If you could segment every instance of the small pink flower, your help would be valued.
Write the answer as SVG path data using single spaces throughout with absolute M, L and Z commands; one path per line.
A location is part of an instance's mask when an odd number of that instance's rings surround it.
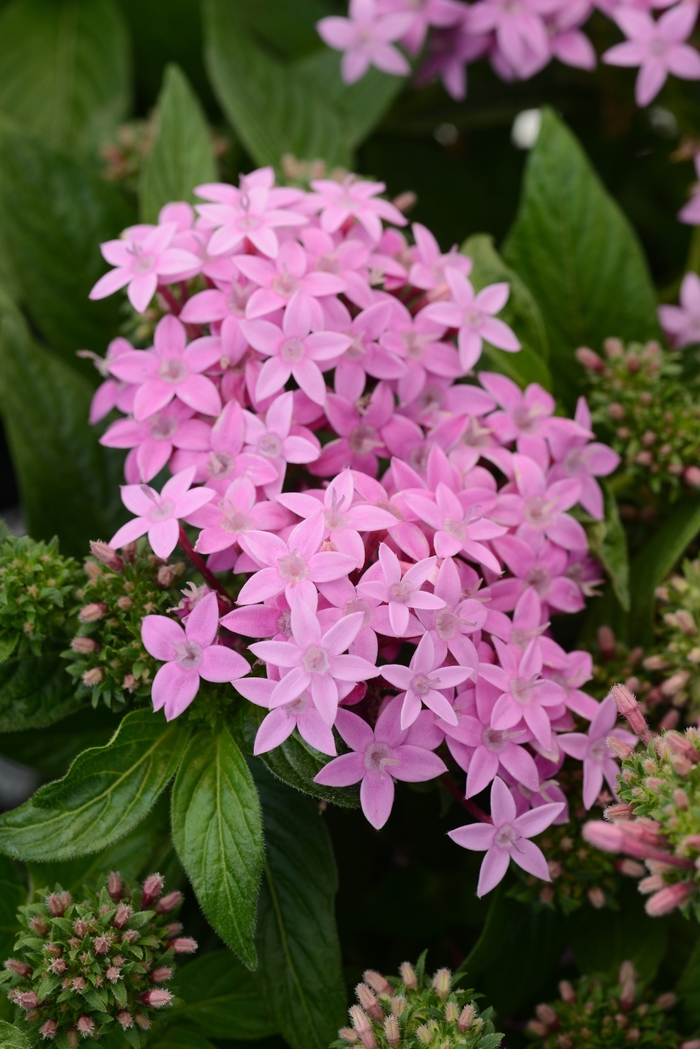
M 279 746 L 297 729 L 303 740 L 320 752 L 334 757 L 337 753 L 332 730 L 319 713 L 308 690 L 304 690 L 297 698 L 273 709 L 266 715 L 257 732 L 254 747 L 255 755 L 265 753 Z M 236 689 L 247 699 L 261 706 L 269 706 L 270 700 L 278 682 L 274 679 L 250 678 L 236 683 Z
M 124 231 L 123 239 L 109 241 L 101 244 L 101 251 L 106 261 L 116 267 L 97 281 L 90 293 L 89 299 L 101 299 L 128 285 L 128 297 L 135 310 L 143 314 L 156 291 L 161 276 L 169 277 L 184 270 L 199 269 L 199 259 L 190 252 L 170 246 L 177 229 L 176 223 L 169 222 L 155 227 L 133 227 Z
M 480 358 L 483 340 L 501 349 L 513 352 L 520 350 L 520 343 L 512 331 L 505 323 L 493 316 L 502 309 L 508 300 L 510 288 L 506 282 L 489 285 L 476 294 L 470 281 L 461 273 L 448 267 L 446 271 L 446 277 L 452 296 L 452 302 L 439 302 L 426 306 L 422 312 L 428 317 L 450 328 L 458 329 L 458 343 L 460 363 L 464 373 L 469 372 Z
M 121 492 L 123 504 L 137 517 L 120 528 L 108 544 L 114 548 L 122 547 L 147 533 L 150 545 L 157 557 L 168 558 L 177 544 L 179 533 L 178 519 L 184 519 L 210 501 L 217 494 L 212 490 L 205 488 L 190 489 L 196 471 L 192 467 L 175 474 L 165 484 L 160 494 L 146 484 L 121 486 Z
M 481 868 L 477 892 L 477 896 L 481 897 L 493 889 L 504 878 L 511 858 L 525 871 L 545 881 L 551 881 L 546 859 L 541 850 L 528 839 L 540 833 L 552 824 L 564 807 L 561 803 L 546 804 L 516 817 L 515 801 L 503 780 L 496 776 L 491 789 L 491 811 L 493 824 L 478 823 L 461 827 L 449 832 L 449 837 L 459 845 L 470 850 L 486 852 Z
M 208 554 L 227 549 L 237 542 L 241 534 L 253 531 L 274 532 L 292 523 L 294 517 L 282 507 L 273 502 L 257 501 L 255 486 L 247 477 L 240 477 L 231 482 L 221 496 L 211 501 L 190 516 L 190 523 L 201 530 L 195 545 L 196 552 Z
M 386 189 L 384 183 L 363 181 L 353 175 L 349 175 L 340 183 L 329 179 L 313 180 L 310 185 L 315 192 L 314 199 L 320 211 L 321 229 L 333 234 L 349 220 L 355 219 L 363 228 L 373 243 L 378 244 L 382 235 L 381 218 L 398 226 L 406 225 L 406 219 L 396 207 L 378 196 Z M 375 0 L 352 0 L 351 6 L 367 8 L 374 5 Z M 405 16 L 399 16 L 405 25 Z
M 549 483 L 540 467 L 529 457 L 514 453 L 511 460 L 518 494 L 509 491 L 499 496 L 496 506 L 491 512 L 493 519 L 501 523 L 515 527 L 517 536 L 528 542 L 535 542 L 543 535 L 567 550 L 586 550 L 588 546 L 586 534 L 581 524 L 564 511 L 570 509 L 579 499 L 581 487 L 579 479 L 569 478 Z
M 546 612 L 547 606 L 559 612 L 574 613 L 582 610 L 586 605 L 580 588 L 567 574 L 567 554 L 562 548 L 542 537 L 538 543 L 527 542 L 512 535 L 507 535 L 494 541 L 494 549 L 513 575 L 509 578 L 496 580 L 490 587 L 492 598 L 491 607 L 508 611 L 513 609 L 521 595 L 531 589 L 537 594 Z
M 456 493 L 442 481 L 437 484 L 434 499 L 419 493 L 405 493 L 404 498 L 408 506 L 423 520 L 435 530 L 433 542 L 437 556 L 443 558 L 462 553 L 471 560 L 484 565 L 497 574 L 501 574 L 501 567 L 497 559 L 483 541 L 497 538 L 506 534 L 507 529 L 484 515 L 496 503 L 491 491 L 478 488 L 473 488 Z
M 589 727 L 588 733 L 566 733 L 558 735 L 558 742 L 564 752 L 583 762 L 584 778 L 583 798 L 585 807 L 590 809 L 601 791 L 604 778 L 613 794 L 617 795 L 617 777 L 620 770 L 605 740 L 611 735 L 634 748 L 638 741 L 636 736 L 624 729 L 614 729 L 617 718 L 617 709 L 613 696 L 608 696 L 601 704 Z
M 372 393 L 368 404 L 361 413 L 356 402 L 338 394 L 328 393 L 326 404 L 326 414 L 333 429 L 340 437 L 323 446 L 320 456 L 310 467 L 310 473 L 319 476 L 333 476 L 347 467 L 375 478 L 378 471 L 378 456 L 387 454 L 381 428 L 389 423 L 394 413 L 394 398 L 387 383 L 379 382 Z
M 127 457 L 125 468 L 127 479 L 130 483 L 147 482 L 157 475 L 169 461 L 175 447 L 195 450 L 208 449 L 210 427 L 207 423 L 193 418 L 195 411 L 177 399 L 160 411 L 139 422 L 134 419 L 121 419 L 114 422 L 100 439 L 100 443 L 107 447 L 135 449 L 135 455 Z
M 460 253 L 456 245 L 446 254 L 443 254 L 435 237 L 426 227 L 418 223 L 413 223 L 412 228 L 416 246 L 410 251 L 413 261 L 409 271 L 409 282 L 416 287 L 429 291 L 439 290 L 447 292 L 449 289 L 447 283 L 446 268 L 452 268 L 467 278 L 472 270 L 472 260 Z
M 200 679 L 212 682 L 233 682 L 250 672 L 250 666 L 242 656 L 228 648 L 215 643 L 218 629 L 218 607 L 216 595 L 212 592 L 201 600 L 187 618 L 185 628 L 167 616 L 149 615 L 143 618 L 142 633 L 143 643 L 149 653 L 165 663 L 158 671 L 153 681 L 152 696 L 154 711 L 164 708 L 167 721 L 177 718 L 191 704 L 199 689 Z
M 599 476 L 609 476 L 619 465 L 621 460 L 619 455 L 608 446 L 599 442 L 592 442 L 579 435 L 572 429 L 568 431 L 561 429 L 549 439 L 552 455 L 555 461 L 549 473 L 549 480 L 554 482 L 568 477 L 577 479 L 581 487 L 579 501 L 584 510 L 599 521 L 604 518 L 604 505 L 603 494 L 599 485 L 595 478 Z M 582 429 L 589 429 L 591 420 L 590 413 L 585 398 L 581 397 L 578 401 L 574 423 L 580 425 Z
M 248 240 L 263 255 L 275 258 L 279 249 L 279 241 L 275 229 L 304 226 L 308 221 L 307 217 L 286 207 L 280 207 L 285 198 L 281 194 L 291 194 L 293 198 L 299 196 L 298 191 L 273 189 L 263 185 L 254 185 L 241 191 L 236 190 L 232 187 L 223 187 L 234 192 L 228 195 L 228 202 L 198 205 L 196 210 L 214 230 L 208 245 L 208 251 L 212 256 L 235 252 Z
M 564 703 L 565 694 L 562 688 L 554 682 L 545 679 L 541 674 L 543 662 L 538 638 L 533 639 L 523 653 L 504 644 L 496 637 L 493 642 L 501 665 L 480 663 L 479 674 L 502 691 L 494 707 L 491 724 L 497 730 L 514 728 L 522 719 L 538 741 L 547 749 L 551 747 L 552 733 L 547 708 Z
M 418 718 L 423 704 L 449 724 L 457 725 L 457 716 L 450 702 L 443 693 L 475 676 L 478 666 L 443 666 L 439 652 L 437 658 L 431 634 L 425 633 L 421 639 L 408 666 L 393 664 L 382 666 L 380 670 L 382 677 L 397 688 L 404 690 L 402 697 L 401 729 L 410 727 Z
M 680 306 L 664 305 L 659 307 L 659 317 L 661 325 L 672 347 L 679 348 L 700 343 L 700 277 L 691 271 L 684 276 L 680 292 Z
M 321 19 L 316 25 L 318 33 L 328 46 L 344 52 L 341 67 L 343 80 L 347 83 L 352 83 L 360 79 L 372 64 L 387 73 L 401 76 L 410 74 L 410 66 L 404 57 L 392 44 L 410 29 L 414 16 L 410 13 L 379 15 L 376 0 L 350 0 L 349 18 L 331 16 Z
M 488 613 L 483 602 L 472 598 L 465 598 L 459 573 L 454 561 L 451 557 L 445 557 L 439 571 L 434 588 L 434 594 L 445 602 L 444 607 L 437 610 L 419 610 L 418 615 L 421 622 L 428 628 L 437 650 L 441 646 L 449 651 L 460 666 L 478 668 L 478 657 L 473 644 L 467 635 L 477 633 L 487 623 Z
M 264 488 L 269 497 L 280 491 L 284 479 L 287 463 L 306 464 L 318 459 L 320 452 L 320 442 L 308 428 L 293 424 L 294 404 L 294 393 L 289 391 L 277 395 L 263 416 L 247 411 L 243 413 L 244 418 L 246 450 L 265 459 L 274 465 L 278 473 L 277 480 Z
M 285 307 L 298 291 L 304 296 L 315 298 L 339 294 L 345 290 L 345 282 L 333 273 L 310 270 L 310 261 L 303 247 L 297 241 L 288 241 L 282 244 L 274 261 L 259 256 L 241 255 L 236 257 L 237 268 L 257 286 L 247 302 L 246 317 L 251 321 Z
M 373 731 L 363 719 L 346 710 L 339 710 L 336 723 L 338 732 L 353 752 L 342 755 L 327 764 L 315 777 L 315 782 L 331 786 L 347 786 L 361 781 L 360 795 L 363 813 L 375 829 L 380 829 L 388 820 L 394 800 L 394 781 L 422 782 L 436 778 L 446 770 L 444 763 L 431 750 L 419 745 L 421 733 L 413 733 L 400 727 L 397 700 L 390 703 L 381 714 Z
M 697 50 L 685 42 L 692 33 L 697 20 L 697 5 L 691 2 L 677 4 L 655 21 L 648 12 L 625 7 L 616 9 L 614 16 L 618 24 L 628 38 L 626 42 L 614 46 L 603 55 L 603 61 L 618 66 L 640 66 L 635 92 L 638 105 L 646 106 L 655 98 L 665 82 L 669 73 L 684 79 L 700 79 L 700 55 Z
M 397 637 L 404 636 L 409 624 L 409 609 L 438 609 L 444 606 L 444 600 L 421 588 L 435 568 L 437 558 L 431 557 L 412 565 L 403 575 L 401 565 L 396 555 L 386 544 L 382 543 L 379 548 L 379 567 L 381 572 L 368 579 L 366 575 L 358 585 L 358 594 L 387 603 L 391 627 Z

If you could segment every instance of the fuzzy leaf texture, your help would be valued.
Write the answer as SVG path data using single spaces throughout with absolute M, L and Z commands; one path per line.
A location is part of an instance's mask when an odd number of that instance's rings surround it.
M 605 514 L 604 520 L 590 525 L 588 531 L 591 552 L 602 564 L 610 580 L 613 590 L 622 609 L 626 612 L 630 612 L 630 569 L 626 534 L 620 518 L 614 492 L 609 484 L 603 483 Z
M 6 428 L 29 530 L 34 538 L 49 539 L 58 534 L 64 554 L 84 555 L 89 540 L 108 535 L 123 518 L 118 493 L 120 454 L 105 454 L 86 421 L 92 390 L 89 382 L 58 358 L 31 340 L 21 314 L 0 294 L 0 409 Z
M 228 729 L 224 727 L 215 734 L 200 730 L 190 741 L 175 782 L 172 798 L 172 828 L 175 847 L 192 884 L 203 912 L 216 931 L 249 968 L 256 968 L 256 954 L 254 940 L 257 894 L 263 862 L 263 838 L 260 805 L 256 789 L 245 761 Z
M 260 992 L 258 973 L 252 975 L 230 951 L 218 950 L 206 954 L 178 970 L 172 989 L 182 1003 L 167 1015 L 177 1027 L 184 1021 L 195 1028 L 201 1036 L 228 1039 L 259 1039 L 275 1033 L 275 1026 L 268 1006 Z
M 26 1035 L 14 1026 L 4 1021 L 0 1021 L 0 1046 L 4 1049 L 31 1049 L 31 1044 Z
M 339 943 L 334 912 L 334 903 L 338 881 L 329 836 L 315 804 L 272 778 L 260 765 L 255 764 L 255 774 L 263 808 L 266 848 L 266 861 L 259 906 L 257 941 L 265 1000 L 269 1003 L 277 1028 L 293 1049 L 326 1049 L 344 1018 L 345 996 Z
M 59 657 L 58 652 L 49 648 L 38 657 L 28 652 L 22 656 L 9 658 L 0 665 L 0 732 L 14 732 L 40 728 L 50 725 L 81 707 L 85 702 L 76 697 L 74 684 L 65 672 L 65 662 Z
M 9 858 L 2 856 L 0 860 L 0 951 L 3 959 L 11 955 L 19 927 L 16 916 L 18 908 L 26 902 L 26 891 L 21 881 L 18 869 Z
M 201 184 L 216 181 L 217 168 L 205 115 L 186 77 L 177 65 L 171 64 L 166 69 L 157 108 L 157 129 L 152 149 L 144 164 L 139 190 L 140 209 L 142 222 L 157 223 L 159 210 L 170 201 L 195 203 L 194 187 Z
M 5 7 L 0 18 L 0 111 L 26 130 L 37 134 L 50 147 L 73 153 L 92 153 L 126 116 L 130 100 L 130 60 L 128 35 L 118 4 L 113 0 L 16 0 Z
M 577 140 L 552 110 L 546 107 L 538 140 L 530 155 L 518 214 L 503 250 L 504 259 L 526 283 L 536 299 L 545 322 L 550 346 L 550 364 L 558 397 L 573 407 L 582 372 L 573 355 L 576 348 L 585 344 L 597 350 L 608 336 L 645 341 L 659 336 L 655 294 L 643 253 L 630 223 L 602 185 Z
M 108 746 L 87 750 L 78 756 L 63 779 L 40 788 L 31 799 L 16 809 L 0 816 L 0 850 L 13 857 L 31 860 L 60 860 L 104 849 L 120 838 L 146 816 L 174 774 L 181 759 L 187 738 L 187 730 L 177 723 L 166 725 L 149 710 L 136 710 L 127 715 Z

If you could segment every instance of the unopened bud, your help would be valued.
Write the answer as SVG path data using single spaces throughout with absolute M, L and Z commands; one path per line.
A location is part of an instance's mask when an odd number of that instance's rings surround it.
M 352 1028 L 344 1027 L 338 1030 L 339 1037 L 344 1040 L 353 1044 L 356 1044 L 359 1040 L 357 1033 Z
M 415 971 L 412 965 L 408 961 L 401 964 L 399 971 L 401 979 L 403 983 L 408 990 L 418 990 L 418 979 Z
M 621 820 L 627 820 L 632 819 L 632 811 L 628 803 L 622 802 L 608 806 L 603 813 L 605 819 L 610 821 Z
M 108 875 L 107 886 L 108 894 L 113 901 L 117 902 L 121 900 L 124 890 L 123 883 L 120 874 L 117 872 L 113 872 Z
M 174 953 L 194 953 L 197 949 L 197 942 L 193 938 L 187 937 L 178 937 L 168 942 L 168 947 L 173 949 Z
M 370 986 L 377 994 L 385 994 L 390 996 L 394 994 L 394 989 L 387 979 L 381 973 L 369 969 L 364 972 L 363 977 L 364 982 Z
M 445 968 L 441 968 L 434 975 L 432 983 L 433 988 L 442 1000 L 446 999 L 450 993 L 452 985 L 452 976 L 450 970 Z
M 59 957 L 60 958 L 53 958 L 49 965 L 49 968 L 54 975 L 62 975 L 68 970 L 68 966 L 64 959 Z
M 41 1034 L 44 1039 L 52 1039 L 55 1037 L 58 1027 L 57 1021 L 51 1017 L 41 1026 L 40 1031 Z
M 105 954 L 109 951 L 111 944 L 111 938 L 106 935 L 101 935 L 96 937 L 93 944 L 94 954 L 100 956 Z
M 370 988 L 365 983 L 359 983 L 356 987 L 356 994 L 359 1002 L 362 1007 L 369 1016 L 376 1021 L 380 1021 L 384 1015 L 383 1011 L 376 997 Z
M 416 1033 L 420 1043 L 425 1046 L 429 1046 L 432 1040 L 432 1035 L 433 1033 L 431 1029 L 426 1023 L 417 1028 Z
M 63 951 L 62 947 L 58 944 L 49 943 L 44 945 L 44 951 L 52 957 L 59 957 L 62 955 Z
M 609 337 L 605 339 L 603 344 L 605 352 L 609 359 L 614 359 L 622 357 L 624 354 L 624 346 L 620 339 L 616 337 Z
M 91 603 L 83 607 L 79 612 L 78 617 L 81 622 L 92 622 L 100 620 L 108 612 L 108 606 L 103 602 L 98 603 Z
M 74 922 L 73 929 L 75 936 L 82 940 L 86 936 L 88 932 L 88 927 L 87 923 L 82 919 L 78 919 Z
M 113 919 L 113 925 L 118 929 L 122 929 L 126 927 L 130 921 L 133 914 L 131 906 L 127 904 L 120 904 L 118 907 Z
M 23 978 L 26 978 L 32 975 L 33 971 L 32 967 L 25 963 L 16 959 L 10 958 L 5 961 L 4 966 L 7 970 Z
M 133 605 L 133 599 L 127 595 L 123 595 L 118 598 L 116 603 L 118 608 L 123 611 L 129 611 Z
M 688 776 L 693 767 L 693 763 L 684 756 L 676 754 L 674 754 L 671 759 L 671 763 L 675 771 L 684 778 Z
M 164 885 L 164 879 L 160 874 L 156 873 L 147 877 L 144 883 L 142 892 L 140 909 L 145 910 L 149 909 L 152 903 L 155 902 L 162 893 Z
M 672 992 L 667 992 L 656 998 L 655 1003 L 658 1007 L 664 1010 L 672 1008 L 677 1003 L 677 996 Z
M 458 1029 L 460 1033 L 464 1033 L 473 1025 L 475 1014 L 475 1010 L 472 1004 L 465 1005 L 460 1014 L 458 1020 Z
M 86 980 L 81 976 L 72 979 L 71 986 L 74 991 L 80 992 L 84 990 L 87 985 Z
M 537 1020 L 531 1020 L 526 1024 L 526 1029 L 539 1038 L 546 1038 L 549 1033 L 549 1028 L 544 1024 Z
M 135 677 L 132 673 L 127 673 L 123 679 L 122 684 L 122 688 L 127 691 L 132 692 L 134 691 L 137 685 L 137 681 Z
M 103 669 L 98 667 L 94 667 L 85 672 L 82 676 L 82 680 L 85 685 L 92 687 L 99 685 L 104 679 L 105 675 Z
M 72 904 L 72 899 L 70 893 L 65 892 L 61 893 L 52 893 L 46 899 L 46 904 L 53 917 L 62 917 L 66 911 Z
M 141 997 L 142 1002 L 152 1008 L 158 1009 L 171 1004 L 173 996 L 169 991 L 163 988 L 154 988 L 144 993 Z
M 591 886 L 587 892 L 587 896 L 592 906 L 596 909 L 602 909 L 605 905 L 605 895 L 602 889 L 598 886 Z
M 70 644 L 71 650 L 78 654 L 84 655 L 93 653 L 99 650 L 100 646 L 93 638 L 80 636 L 77 636 L 72 639 Z
M 620 714 L 626 718 L 633 732 L 647 745 L 653 737 L 639 706 L 635 696 L 621 683 L 612 687 L 610 694 L 613 698 Z
M 660 916 L 671 912 L 677 907 L 685 905 L 695 893 L 696 885 L 693 881 L 684 881 L 667 886 L 649 897 L 645 906 L 646 912 L 652 917 Z
M 618 975 L 618 983 L 623 984 L 630 982 L 634 983 L 637 979 L 637 974 L 634 965 L 631 961 L 627 960 L 621 963 Z
M 580 347 L 575 352 L 575 356 L 579 363 L 585 368 L 590 371 L 601 373 L 605 371 L 605 364 L 601 357 L 591 349 L 587 347 Z
M 660 685 L 662 693 L 666 698 L 670 698 L 674 696 L 686 685 L 690 675 L 688 671 L 678 671 Z
M 453 1023 L 458 1019 L 459 1013 L 459 1008 L 456 1002 L 452 1001 L 448 1001 L 445 1005 L 445 1018 L 448 1023 Z
M 558 988 L 561 999 L 567 1004 L 573 1004 L 577 999 L 576 991 L 570 981 L 564 980 L 559 983 Z
M 398 1017 L 402 1015 L 407 1005 L 406 999 L 400 995 L 396 995 L 391 1002 L 391 1006 L 392 1014 Z
M 117 1012 L 117 1020 L 124 1031 L 133 1027 L 133 1019 L 131 1014 L 127 1009 L 123 1009 Z
M 170 967 L 162 966 L 153 970 L 149 975 L 149 979 L 154 983 L 163 983 L 168 981 L 173 976 L 173 971 Z
M 121 972 L 120 967 L 111 965 L 107 968 L 105 972 L 105 978 L 115 985 L 121 977 Z
M 634 749 L 628 744 L 622 740 L 614 736 L 610 736 L 606 738 L 606 746 L 622 761 L 626 760 L 634 754 Z
M 17 991 L 13 998 L 14 1002 L 22 1009 L 27 1010 L 36 1008 L 38 1004 L 38 998 L 36 993 L 32 991 L 26 992 Z
M 91 553 L 94 557 L 113 571 L 119 572 L 123 571 L 124 563 L 122 559 L 113 548 L 106 543 L 99 541 L 90 541 L 90 547 Z
M 40 917 L 36 916 L 30 920 L 30 926 L 32 930 L 37 936 L 46 937 L 50 931 L 50 927 L 46 921 Z
M 683 477 L 686 483 L 690 486 L 696 488 L 700 488 L 700 468 L 691 465 L 685 468 L 683 472 Z
M 174 891 L 161 898 L 156 905 L 155 908 L 156 913 L 161 914 L 168 913 L 181 904 L 184 898 L 182 893 L 178 891 Z
M 143 1030 L 147 1030 L 151 1027 L 151 1023 L 150 1019 L 140 1012 L 137 1012 L 134 1018 L 138 1026 Z
M 538 1019 L 547 1025 L 551 1027 L 558 1024 L 558 1019 L 556 1014 L 552 1008 L 547 1003 L 543 1003 L 536 1006 L 535 1012 Z
M 385 1017 L 384 1026 L 384 1031 L 387 1042 L 390 1049 L 399 1049 L 401 1042 L 401 1031 L 400 1026 L 396 1017 L 392 1015 Z
M 660 655 L 656 654 L 648 657 L 643 660 L 643 665 L 645 669 L 652 671 L 662 670 L 668 668 L 668 663 L 666 659 Z
M 79 1018 L 76 1025 L 79 1032 L 83 1038 L 89 1037 L 93 1034 L 95 1027 L 92 1017 L 86 1014 L 82 1014 Z
M 622 985 L 619 1001 L 621 1009 L 626 1012 L 630 1011 L 634 1005 L 636 986 L 635 982 L 632 980 L 627 980 Z
M 670 708 L 660 721 L 658 727 L 661 732 L 675 729 L 680 720 L 680 711 L 676 708 Z
M 626 876 L 634 878 L 641 878 L 645 873 L 645 868 L 641 863 L 629 858 L 624 858 L 615 862 L 615 869 L 620 873 Z
M 173 922 L 166 926 L 164 934 L 166 939 L 170 940 L 178 936 L 183 930 L 183 925 L 179 922 Z
M 694 765 L 700 762 L 700 754 L 688 737 L 675 732 L 667 732 L 663 738 L 664 742 L 677 754 L 681 755 Z
M 603 659 L 608 660 L 614 659 L 616 654 L 616 643 L 615 636 L 611 628 L 604 625 L 599 628 L 597 634 L 598 645 Z
M 77 1029 L 75 1026 L 71 1026 L 66 1033 L 67 1040 L 69 1045 L 70 1049 L 77 1049 L 79 1037 Z

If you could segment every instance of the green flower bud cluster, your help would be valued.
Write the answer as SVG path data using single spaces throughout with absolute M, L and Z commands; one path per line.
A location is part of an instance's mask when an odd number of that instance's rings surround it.
M 150 700 L 152 680 L 160 665 L 146 652 L 141 639 L 142 618 L 149 614 L 165 614 L 182 601 L 182 592 L 174 585 L 181 580 L 185 569 L 184 563 L 169 564 L 147 552 L 147 544 L 141 540 L 136 547 L 127 549 L 120 556 L 104 544 L 92 543 L 93 557 L 86 561 L 82 588 L 77 592 L 81 603 L 77 610 L 77 631 L 63 657 L 70 660 L 67 671 L 78 682 L 78 695 L 89 696 L 94 707 L 100 700 L 112 709 L 122 709 L 129 701 Z
M 645 489 L 658 496 L 663 489 L 673 496 L 688 486 L 700 486 L 700 406 L 696 392 L 683 379 L 680 353 L 663 350 L 657 342 L 624 346 L 617 338 L 605 341 L 605 359 L 588 349 L 577 350 L 577 357 L 586 369 L 590 384 L 589 399 L 594 423 L 604 432 L 604 437 L 621 456 L 632 487 Z
M 659 1049 L 679 1049 L 682 1039 L 674 1030 L 669 1012 L 675 1004 L 675 995 L 668 993 L 655 998 L 639 984 L 632 962 L 623 962 L 617 979 L 582 977 L 575 987 L 567 980 L 559 984 L 560 1000 L 537 1006 L 535 1018 L 526 1027 L 536 1049 L 629 1049 L 630 1045 Z
M 129 886 L 118 873 L 112 873 L 99 891 L 82 887 L 78 902 L 59 887 L 38 902 L 20 908 L 19 919 L 24 929 L 15 943 L 15 957 L 8 959 L 0 979 L 16 1011 L 16 1024 L 37 1044 L 47 1041 L 62 1049 L 76 1049 L 77 1044 L 96 1045 L 95 1039 L 109 1030 L 121 1030 L 127 1043 L 137 1049 L 145 1045 L 147 1033 L 158 1011 L 172 1003 L 172 994 L 163 986 L 172 978 L 174 954 L 196 950 L 196 942 L 180 936 L 181 926 L 172 920 L 172 911 L 181 904 L 182 896 L 178 891 L 162 897 L 163 879 L 159 874 L 149 876 L 142 887 Z
M 373 970 L 367 970 L 361 983 L 356 988 L 358 1003 L 350 1008 L 351 1026 L 342 1028 L 331 1049 L 346 1049 L 350 1046 L 366 1049 L 494 1049 L 501 1045 L 503 1036 L 494 1031 L 490 1008 L 480 1012 L 476 1005 L 474 991 L 457 989 L 458 982 L 447 969 L 439 969 L 431 979 L 424 974 L 425 954 L 415 967 L 405 962 L 400 968 L 400 979 L 388 978 Z
M 18 538 L 7 535 L 0 539 L 0 661 L 12 654 L 21 655 L 26 652 L 39 656 L 42 651 L 42 643 L 57 635 L 64 638 L 70 635 L 69 611 L 81 579 L 80 567 L 76 561 L 59 555 L 57 538 L 48 543 L 34 541 L 27 537 Z
M 613 800 L 611 796 L 602 795 L 590 811 L 585 809 L 582 796 L 583 772 L 581 766 L 567 762 L 557 775 L 556 782 L 566 796 L 569 806 L 569 820 L 561 825 L 552 825 L 538 838 L 537 843 L 547 859 L 551 882 L 547 884 L 517 867 L 517 883 L 508 891 L 508 895 L 523 902 L 556 909 L 565 914 L 569 914 L 583 906 L 592 906 L 597 909 L 606 907 L 617 908 L 616 898 L 619 887 L 618 872 L 639 877 L 645 870 L 630 860 L 619 860 L 591 846 L 582 836 L 582 826 L 592 816 L 602 816 L 602 806 Z

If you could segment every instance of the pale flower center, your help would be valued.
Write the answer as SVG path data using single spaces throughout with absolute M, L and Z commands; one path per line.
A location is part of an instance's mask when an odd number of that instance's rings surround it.
M 221 507 L 223 511 L 219 526 L 222 531 L 231 534 L 237 534 L 249 530 L 254 529 L 255 525 L 252 519 L 229 504 L 224 503 Z
M 241 317 L 245 316 L 246 305 L 250 294 L 248 290 L 241 287 L 237 282 L 233 282 L 229 293 L 226 299 L 226 305 L 230 314 Z
M 186 362 L 180 358 L 165 358 L 160 362 L 157 373 L 160 380 L 167 383 L 176 384 L 183 382 L 188 377 L 188 368 Z
M 662 38 L 657 38 L 649 41 L 649 50 L 652 55 L 656 57 L 662 57 L 669 51 L 670 42 Z
M 412 360 L 418 361 L 422 359 L 429 342 L 429 338 L 411 330 L 404 332 L 401 337 L 404 345 L 407 357 Z
M 509 745 L 510 736 L 506 730 L 498 730 L 488 727 L 483 730 L 482 739 L 483 745 L 490 751 L 494 753 L 500 753 Z
M 279 615 L 277 623 L 277 631 L 287 637 L 291 637 L 291 612 L 287 610 L 283 610 Z
M 299 286 L 298 281 L 285 269 L 283 273 L 278 275 L 274 280 L 272 286 L 273 290 L 282 297 L 287 298 L 292 296 Z
M 611 754 L 604 738 L 601 738 L 590 743 L 588 750 L 588 758 L 598 761 L 604 760 L 607 756 L 611 756 Z
M 389 746 L 385 743 L 375 741 L 368 746 L 365 752 L 364 759 L 365 768 L 369 771 L 383 775 L 388 767 L 400 765 L 400 760 L 392 756 L 392 752 Z
M 311 702 L 311 697 L 309 693 L 305 691 L 294 700 L 289 703 L 284 705 L 283 709 L 288 717 L 293 717 L 297 718 L 305 713 Z
M 135 257 L 131 267 L 134 274 L 139 275 L 143 275 L 152 271 L 156 264 L 157 259 L 155 255 L 151 253 L 143 253 L 138 252 Z
M 305 349 L 304 341 L 299 336 L 295 336 L 286 339 L 281 343 L 279 353 L 281 359 L 289 363 L 297 363 L 304 357 Z
M 482 311 L 474 307 L 470 307 L 465 311 L 464 318 L 466 324 L 474 328 L 480 326 L 484 318 Z
M 523 512 L 525 520 L 531 527 L 541 529 L 545 528 L 551 523 L 555 505 L 554 501 L 547 501 L 542 495 L 537 495 L 530 498 L 525 504 Z
M 399 604 L 407 604 L 413 593 L 413 587 L 403 579 L 398 583 L 392 584 L 388 589 L 389 602 L 395 602 Z
M 367 348 L 361 335 L 359 335 L 354 337 L 352 342 L 345 352 L 344 356 L 347 360 L 356 361 L 361 359 L 365 356 Z
M 457 518 L 447 516 L 443 522 L 443 529 L 449 536 L 462 542 L 465 537 L 465 521 Z
M 539 597 L 544 597 L 549 590 L 551 582 L 551 577 L 549 571 L 545 567 L 537 566 L 530 571 L 526 577 L 526 581 L 527 585 L 533 588 Z
M 510 849 L 521 837 L 517 830 L 512 826 L 507 824 L 500 827 L 497 831 L 494 837 L 494 845 L 500 848 Z
M 424 674 L 417 674 L 412 679 L 410 685 L 410 690 L 415 694 L 421 697 L 425 696 L 429 692 L 438 686 L 439 682 L 437 679 L 431 679 Z
M 295 550 L 287 556 L 278 560 L 280 578 L 292 583 L 297 583 L 305 580 L 308 576 L 309 569 L 305 559 Z
M 532 699 L 532 691 L 534 683 L 534 678 L 530 678 L 516 677 L 511 684 L 511 692 L 514 699 L 519 704 L 524 706 L 529 704 Z
M 177 430 L 179 425 L 177 420 L 173 416 L 162 413 L 159 413 L 150 419 L 148 425 L 150 437 L 155 440 L 170 440 Z
M 458 632 L 458 617 L 446 607 L 439 609 L 436 615 L 435 626 L 435 630 L 437 634 L 441 639 L 446 641 L 455 637 Z
M 358 612 L 362 612 L 364 617 L 362 624 L 363 628 L 369 626 L 373 619 L 374 614 L 374 610 L 364 598 L 356 597 L 346 603 L 344 610 L 344 615 L 347 616 Z
M 174 505 L 171 500 L 167 499 L 155 505 L 148 515 L 149 519 L 154 522 L 160 522 L 170 519 L 173 515 Z
M 266 457 L 273 458 L 277 458 L 281 455 L 282 449 L 282 441 L 277 435 L 270 433 L 266 433 L 260 440 L 258 444 L 258 453 Z
M 348 443 L 352 452 L 359 457 L 363 457 L 369 454 L 381 443 L 377 438 L 377 432 L 374 427 L 367 423 L 360 423 L 353 429 L 348 438 Z
M 528 434 L 536 433 L 538 428 L 540 412 L 533 408 L 532 409 L 520 404 L 513 412 L 512 417 L 515 424 L 521 432 Z
M 226 452 L 211 452 L 207 464 L 207 471 L 210 476 L 214 478 L 221 478 L 226 476 L 230 473 L 234 466 L 235 460 L 233 456 Z
M 326 674 L 330 666 L 330 662 L 326 650 L 312 644 L 305 652 L 302 659 L 303 667 L 308 673 L 322 675 Z
M 200 645 L 194 641 L 186 640 L 188 641 L 175 643 L 173 646 L 176 654 L 175 658 L 175 662 L 185 670 L 196 670 L 199 666 L 202 660 L 202 650 Z

